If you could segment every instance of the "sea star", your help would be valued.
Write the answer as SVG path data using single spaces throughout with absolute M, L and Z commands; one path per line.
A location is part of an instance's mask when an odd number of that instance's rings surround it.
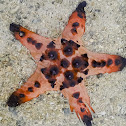
M 29 49 L 37 65 L 37 68 L 33 75 L 29 78 L 27 82 L 14 92 L 12 94 L 7 101 L 7 105 L 11 107 L 15 107 L 34 98 L 39 96 L 39 95 L 51 90 L 55 91 L 60 90 L 61 92 L 69 101 L 71 111 L 75 110 L 78 117 L 82 119 L 82 120 L 87 126 L 91 126 L 92 115 L 90 111 L 94 112 L 90 104 L 90 99 L 86 90 L 83 79 L 91 75 L 95 75 L 101 73 L 109 73 L 113 72 L 120 71 L 125 67 L 126 63 L 126 59 L 120 56 L 114 55 L 104 54 L 100 54 L 92 52 L 83 47 L 82 43 L 81 38 L 85 31 L 85 24 L 86 18 L 84 8 L 86 6 L 86 2 L 84 1 L 78 5 L 76 9 L 69 18 L 68 24 L 67 24 L 60 37 L 56 39 L 52 40 L 53 39 L 43 37 L 28 30 L 19 25 L 13 24 L 15 23 L 10 24 L 10 29 L 14 34 L 15 38 L 21 42 L 25 46 Z

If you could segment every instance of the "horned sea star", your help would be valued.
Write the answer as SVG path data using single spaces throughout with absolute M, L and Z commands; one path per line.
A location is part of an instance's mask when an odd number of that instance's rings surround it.
M 7 102 L 8 106 L 15 107 L 34 98 L 39 96 L 47 91 L 51 90 L 55 91 L 60 90 L 63 95 L 69 100 L 71 111 L 75 110 L 76 113 L 79 119 L 80 117 L 84 123 L 88 126 L 93 125 L 91 124 L 92 116 L 90 110 L 94 111 L 91 106 L 89 97 L 85 87 L 83 79 L 91 75 L 102 73 L 109 73 L 113 72 L 120 71 L 125 67 L 126 63 L 126 59 L 120 56 L 114 55 L 104 54 L 100 54 L 88 51 L 87 49 L 83 47 L 81 39 L 82 36 L 85 31 L 85 24 L 86 18 L 84 8 L 86 6 L 86 2 L 84 1 L 78 5 L 76 9 L 69 18 L 68 24 L 66 26 L 60 37 L 54 40 L 40 36 L 26 29 L 19 25 L 13 24 L 15 23 L 10 24 L 10 29 L 14 34 L 15 38 L 21 42 L 25 46 L 30 50 L 31 54 L 34 58 L 36 60 L 37 68 L 33 75 L 29 78 L 27 82 L 14 92 L 12 94 L 9 98 Z

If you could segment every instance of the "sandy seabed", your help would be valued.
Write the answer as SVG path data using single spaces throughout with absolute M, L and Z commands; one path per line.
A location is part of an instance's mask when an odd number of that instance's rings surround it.
M 10 23 L 14 22 L 19 24 L 43 36 L 48 37 L 54 38 L 59 36 L 67 23 L 68 18 L 81 0 L 15 0 L 0 0 L 0 126 L 84 126 L 77 118 L 75 113 L 71 113 L 69 107 L 68 101 L 64 98 L 60 92 L 49 92 L 34 99 L 16 108 L 10 108 L 6 106 L 6 102 L 11 93 L 17 89 L 21 84 L 25 82 L 28 78 L 34 71 L 36 67 L 35 63 L 29 52 L 26 48 L 21 45 L 19 41 L 15 40 L 13 36 L 9 30 Z M 82 39 L 86 48 L 93 51 L 97 52 L 113 54 L 117 54 L 122 56 L 126 58 L 126 0 L 87 0 L 88 5 L 85 10 L 87 19 L 86 26 L 86 31 Z M 124 68 L 123 71 L 118 72 L 109 74 L 105 74 L 100 76 L 92 76 L 87 79 L 86 83 L 91 100 L 91 104 L 95 111 L 95 113 L 93 116 L 93 126 L 126 126 L 126 68 Z

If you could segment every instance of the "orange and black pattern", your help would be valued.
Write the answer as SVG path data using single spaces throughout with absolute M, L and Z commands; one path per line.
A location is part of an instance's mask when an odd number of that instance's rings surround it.
M 12 94 L 7 101 L 7 105 L 11 107 L 15 107 L 34 98 L 39 96 L 39 95 L 51 90 L 56 90 L 54 91 L 60 90 L 63 95 L 69 100 L 71 111 L 75 110 L 76 114 L 80 120 L 80 117 L 86 126 L 91 126 L 92 116 L 90 110 L 94 113 L 94 111 L 90 104 L 90 99 L 88 95 L 87 91 L 84 85 L 84 81 L 83 79 L 91 75 L 94 75 L 102 73 L 109 73 L 113 72 L 120 71 L 125 67 L 126 63 L 126 59 L 122 57 L 117 55 L 101 54 L 91 52 L 82 46 L 81 38 L 85 31 L 85 24 L 86 18 L 84 8 L 86 5 L 86 1 L 80 3 L 70 17 L 67 25 L 59 38 L 52 40 L 53 39 L 43 37 L 32 32 L 26 29 L 21 26 L 14 23 L 10 24 L 10 31 L 12 31 L 16 39 L 20 41 L 24 46 L 30 50 L 31 54 L 35 60 L 37 65 L 37 68 L 33 75 L 29 78 L 27 82 L 14 92 Z

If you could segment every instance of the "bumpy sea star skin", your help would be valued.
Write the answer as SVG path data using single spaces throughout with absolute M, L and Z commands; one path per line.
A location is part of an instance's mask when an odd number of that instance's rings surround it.
M 29 78 L 27 82 L 14 92 L 12 94 L 9 98 L 7 102 L 8 106 L 15 107 L 34 98 L 39 96 L 39 95 L 51 90 L 56 90 L 54 91 L 60 90 L 63 95 L 69 100 L 71 111 L 75 110 L 76 113 L 79 119 L 80 117 L 84 123 L 88 126 L 93 125 L 91 124 L 92 116 L 90 110 L 94 111 L 91 106 L 89 97 L 85 87 L 83 79 L 91 75 L 95 75 L 101 73 L 109 73 L 119 71 L 125 67 L 126 63 L 126 59 L 120 56 L 114 55 L 104 54 L 100 54 L 88 51 L 87 49 L 83 47 L 82 43 L 81 38 L 85 31 L 85 24 L 86 18 L 84 8 L 86 5 L 86 1 L 80 3 L 76 9 L 70 17 L 67 25 L 59 38 L 52 40 L 48 38 L 43 37 L 32 32 L 26 29 L 19 25 L 13 24 L 15 23 L 10 24 L 10 29 L 14 34 L 15 38 L 21 42 L 25 46 L 30 50 L 31 54 L 35 60 L 37 65 L 37 68 L 33 75 Z

